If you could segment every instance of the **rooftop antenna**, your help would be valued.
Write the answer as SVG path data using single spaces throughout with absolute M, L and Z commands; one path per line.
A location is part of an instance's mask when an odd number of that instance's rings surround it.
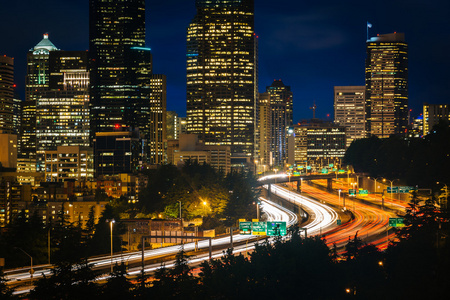
M 315 114 L 317 106 L 316 105 L 314 100 L 313 105 L 313 106 L 309 108 L 313 110 L 313 119 L 315 119 Z

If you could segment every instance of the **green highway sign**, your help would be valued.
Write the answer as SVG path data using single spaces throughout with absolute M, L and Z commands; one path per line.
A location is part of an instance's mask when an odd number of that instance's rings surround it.
M 387 193 L 398 193 L 399 188 L 397 187 L 393 187 L 391 190 L 391 187 L 387 187 Z
M 360 195 L 368 195 L 368 193 L 369 195 L 368 190 L 359 190 L 358 193 Z
M 341 174 L 347 172 L 344 170 L 340 170 L 337 172 Z
M 311 170 L 311 166 L 307 166 L 307 168 L 306 166 L 307 170 Z
M 416 190 L 415 189 L 414 187 L 406 186 L 399 186 L 398 189 L 398 193 L 409 193 Z
M 349 189 L 349 195 L 356 195 L 356 189 Z
M 286 227 L 286 222 L 282 221 L 274 221 L 272 222 L 267 222 L 267 235 L 270 236 L 284 236 L 287 234 Z
M 252 231 L 252 222 L 247 222 L 248 221 L 244 222 L 239 222 L 239 230 L 241 235 L 251 235 Z
M 392 227 L 402 227 L 406 226 L 404 224 L 404 218 L 389 218 L 389 226 Z
M 321 172 L 321 173 L 326 174 L 328 173 L 328 169 L 327 168 L 323 168 Z
M 331 169 L 334 165 L 335 164 L 329 164 L 329 166 Z
M 266 222 L 252 222 L 252 235 L 266 235 Z
M 342 223 L 342 222 L 339 218 L 337 221 L 337 225 L 341 225 Z

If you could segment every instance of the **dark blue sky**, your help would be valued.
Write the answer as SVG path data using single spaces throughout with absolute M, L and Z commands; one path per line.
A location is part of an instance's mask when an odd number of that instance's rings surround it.
M 372 23 L 371 35 L 395 32 L 404 32 L 409 46 L 409 101 L 414 116 L 421 113 L 423 102 L 436 103 L 450 103 L 450 17 L 450 2 L 446 0 L 424 1 L 420 0 L 334 1 L 316 1 L 281 0 L 275 1 L 255 0 L 255 30 L 259 37 L 259 90 L 263 91 L 275 79 L 282 79 L 285 84 L 291 86 L 294 94 L 294 121 L 312 117 L 312 112 L 309 108 L 316 101 L 318 118 L 326 118 L 327 113 L 333 116 L 333 85 L 364 85 L 364 75 L 366 20 Z M 48 32 L 53 43 L 62 50 L 88 50 L 88 0 L 13 0 L 2 6 L 0 13 L 0 54 L 14 57 L 16 66 L 16 81 L 23 96 L 27 51 L 41 40 L 43 33 Z M 195 0 L 175 0 L 153 1 L 147 0 L 147 46 L 152 48 L 155 73 L 166 74 L 168 82 L 167 99 L 167 109 L 177 111 L 181 116 L 185 116 L 185 35 L 187 26 L 195 14 Z

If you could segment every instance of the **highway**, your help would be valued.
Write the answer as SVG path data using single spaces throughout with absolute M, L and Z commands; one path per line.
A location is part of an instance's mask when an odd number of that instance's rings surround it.
M 262 199 L 261 209 L 267 214 L 267 220 L 276 221 L 286 221 L 288 226 L 297 223 L 297 216 L 287 209 L 266 199 Z M 156 258 L 173 255 L 180 251 L 180 245 L 166 247 L 148 250 L 144 252 L 145 259 Z M 18 270 L 5 271 L 6 278 L 12 283 L 30 281 L 29 267 Z M 124 262 L 127 263 L 138 263 L 142 261 L 142 252 L 139 251 L 130 253 L 113 255 L 113 264 Z M 250 236 L 235 234 L 233 237 L 233 243 L 245 242 L 245 246 L 235 247 L 234 252 L 247 251 L 253 248 L 255 236 Z M 110 255 L 106 255 L 100 257 L 88 259 L 89 263 L 96 269 L 108 269 L 111 264 L 111 259 Z M 230 247 L 230 236 L 216 238 L 212 240 L 212 246 L 224 249 Z M 38 279 L 44 275 L 47 276 L 51 275 L 51 268 L 47 265 L 33 267 L 35 271 L 33 279 Z M 210 241 L 202 240 L 198 242 L 198 249 L 208 249 Z M 185 243 L 184 248 L 187 252 L 195 250 L 195 243 Z M 213 257 L 222 256 L 222 250 L 214 252 Z M 209 259 L 209 255 L 199 255 L 198 259 Z M 155 266 L 150 266 L 145 268 L 145 272 L 154 270 Z M 138 268 L 140 273 L 141 268 Z

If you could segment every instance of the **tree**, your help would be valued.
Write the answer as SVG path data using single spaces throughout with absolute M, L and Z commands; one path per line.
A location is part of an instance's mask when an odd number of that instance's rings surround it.
M 116 264 L 113 269 L 113 272 L 109 275 L 111 275 L 108 279 L 106 284 L 103 286 L 102 299 L 121 299 L 125 300 L 133 298 L 132 291 L 133 284 L 127 279 L 127 273 L 125 264 L 122 262 L 120 265 Z

